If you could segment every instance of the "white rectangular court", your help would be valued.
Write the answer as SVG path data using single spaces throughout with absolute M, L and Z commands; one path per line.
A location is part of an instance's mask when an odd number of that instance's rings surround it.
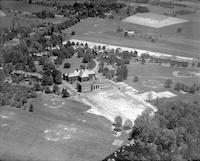
M 188 22 L 189 21 L 184 19 L 173 17 L 171 17 L 154 13 L 138 13 L 134 15 L 128 17 L 121 21 L 123 22 L 137 24 L 137 25 L 141 25 L 154 28 L 160 28 L 176 24 Z
M 152 109 L 152 111 L 156 111 L 156 108 L 149 103 L 145 101 L 140 97 L 136 94 L 128 95 L 125 93 L 115 89 L 111 89 L 113 90 L 107 90 L 89 93 L 87 96 L 89 100 L 90 100 L 98 106 L 92 106 L 92 108 L 88 112 L 104 116 L 108 119 L 113 122 L 116 116 L 121 116 L 122 120 L 124 121 L 127 119 L 131 120 L 134 124 L 135 119 L 140 115 L 141 115 L 144 110 L 148 108 Z

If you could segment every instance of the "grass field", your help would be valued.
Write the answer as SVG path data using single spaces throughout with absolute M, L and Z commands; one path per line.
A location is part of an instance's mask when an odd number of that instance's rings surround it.
M 0 17 L 0 32 L 1 30 L 6 28 L 12 24 L 11 18 L 9 18 L 5 16 L 6 17 Z
M 125 81 L 127 84 L 142 92 L 146 92 L 152 90 L 159 92 L 160 91 L 164 91 L 167 89 L 163 87 L 163 86 L 166 80 L 169 79 L 173 80 L 174 84 L 177 82 L 179 82 L 187 84 L 187 85 L 200 84 L 200 78 L 196 76 L 188 76 L 178 77 L 174 76 L 173 72 L 178 71 L 181 73 L 186 72 L 190 73 L 191 72 L 199 72 L 199 70 L 197 69 L 178 68 L 174 67 L 173 68 L 157 65 L 159 64 L 146 64 L 144 65 L 136 63 L 132 61 L 131 61 L 129 65 L 128 66 L 128 77 Z M 133 82 L 133 79 L 136 74 L 139 78 L 139 81 L 137 82 Z
M 74 54 L 72 58 L 66 59 L 63 61 L 62 65 L 60 65 L 58 69 L 63 73 L 70 73 L 75 72 L 73 71 L 80 68 L 78 67 L 82 64 L 86 66 L 87 68 L 87 64 L 83 64 L 82 62 L 82 58 L 77 58 L 76 55 L 75 56 Z M 71 64 L 70 68 L 64 68 L 64 64 L 67 62 Z
M 86 113 L 89 107 L 72 100 L 65 99 L 61 100 L 66 104 L 60 106 L 59 108 L 49 108 L 49 105 L 52 105 L 52 97 L 45 95 L 43 95 L 32 101 L 34 108 L 34 112 L 31 113 L 22 109 L 12 109 L 8 107 L 0 107 L 0 159 L 6 159 L 14 161 L 17 160 L 39 160 L 80 161 L 88 161 L 101 160 L 107 155 L 113 152 L 117 147 L 111 145 L 114 140 L 114 137 L 111 131 L 111 123 L 104 118 Z M 59 101 L 55 104 L 59 103 Z

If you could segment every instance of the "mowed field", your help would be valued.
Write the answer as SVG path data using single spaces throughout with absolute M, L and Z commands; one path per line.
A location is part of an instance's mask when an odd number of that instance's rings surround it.
M 125 81 L 127 84 L 142 92 L 147 92 L 152 90 L 158 92 L 162 91 L 166 91 L 167 89 L 163 87 L 164 84 L 167 79 L 171 79 L 174 82 L 173 85 L 174 86 L 176 82 L 180 82 L 189 85 L 197 84 L 198 86 L 200 83 L 200 79 L 198 76 L 194 75 L 190 75 L 190 74 L 195 73 L 199 73 L 199 69 L 178 68 L 176 67 L 171 68 L 169 67 L 163 66 L 156 64 L 148 64 L 142 65 L 142 64 L 131 61 L 129 65 L 128 66 L 128 77 Z M 184 73 L 188 74 L 188 77 L 187 75 L 183 76 L 177 76 L 176 77 L 175 72 Z M 137 82 L 133 82 L 133 78 L 137 75 L 139 79 L 139 81 Z
M 5 17 L 1 16 L 0 17 L 0 32 L 3 28 L 4 29 L 12 25 L 12 22 L 11 18 L 4 16 Z
M 8 107 L 0 107 L 0 161 L 5 159 L 14 161 L 17 160 L 23 161 L 27 160 L 64 161 L 95 161 L 102 160 L 103 158 L 118 148 L 112 145 L 112 143 L 115 139 L 111 130 L 111 122 L 101 117 L 86 113 L 89 107 L 69 99 L 56 98 L 42 94 L 40 97 L 32 101 L 34 108 L 34 112 L 31 113 L 22 109 L 15 109 Z
M 65 59 L 62 64 L 63 65 L 60 65 L 58 69 L 63 73 L 71 73 L 75 71 L 73 70 L 79 69 L 80 65 L 82 64 L 86 66 L 87 68 L 87 64 L 83 64 L 82 62 L 82 58 L 77 58 L 76 54 L 75 56 L 74 54 L 72 58 Z M 70 68 L 64 68 L 64 64 L 66 63 L 70 63 Z

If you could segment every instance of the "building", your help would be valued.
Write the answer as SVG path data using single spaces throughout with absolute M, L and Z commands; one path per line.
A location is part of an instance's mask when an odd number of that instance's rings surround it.
M 77 85 L 77 91 L 80 92 L 89 92 L 103 89 L 111 87 L 110 86 L 110 85 L 108 81 L 104 79 L 100 79 L 96 80 L 92 80 L 83 82 L 78 82 Z
M 95 73 L 94 71 L 86 70 L 88 69 L 82 70 L 84 69 L 80 70 L 76 69 L 78 70 L 76 70 L 73 72 L 68 74 L 68 73 L 63 75 L 63 79 L 67 81 L 72 83 L 72 82 L 76 81 L 85 82 L 83 81 L 88 81 L 94 78 L 95 77 Z
M 20 44 L 20 40 L 18 38 L 14 38 L 8 42 L 4 44 L 4 47 L 12 47 Z
M 12 75 L 21 76 L 25 78 L 30 78 L 37 81 L 42 81 L 42 75 L 38 73 L 28 72 L 23 71 L 21 70 L 16 70 L 18 71 L 14 71 L 13 70 Z

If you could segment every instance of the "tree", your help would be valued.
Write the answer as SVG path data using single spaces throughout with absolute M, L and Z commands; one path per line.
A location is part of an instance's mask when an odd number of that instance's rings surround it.
M 86 68 L 86 66 L 82 64 L 80 65 L 80 69 L 81 69 L 85 70 Z
M 86 53 L 83 58 L 82 62 L 85 63 L 89 63 L 92 59 L 92 58 L 91 54 L 87 53 Z
M 139 6 L 134 10 L 137 12 L 142 13 L 149 12 L 149 9 L 147 7 L 143 6 Z
M 62 92 L 62 97 L 65 97 L 63 98 L 68 97 L 70 96 L 70 95 L 68 91 L 66 90 L 68 89 L 63 89 Z
M 120 33 L 124 30 L 119 26 L 117 28 L 117 32 Z
M 59 89 L 58 85 L 56 83 L 53 87 L 53 92 L 56 93 Z
M 126 79 L 128 74 L 128 70 L 126 65 L 121 65 L 123 66 L 118 67 L 116 72 L 117 80 L 118 81 L 122 81 Z
M 165 89 L 166 88 L 170 88 L 172 83 L 173 83 L 171 79 L 167 79 L 164 84 Z
M 115 127 L 120 128 L 122 125 L 122 120 L 121 116 L 117 116 L 116 118 L 115 116 L 114 122 L 114 126 L 117 126 Z
M 34 84 L 34 90 L 36 91 L 40 91 L 41 89 L 41 87 L 39 83 L 35 83 L 37 84 Z
M 44 74 L 42 80 L 42 85 L 46 86 L 47 85 L 52 85 L 53 83 L 53 79 L 52 75 L 50 75 Z
M 46 87 L 45 92 L 46 93 L 48 94 L 52 92 L 51 91 L 49 87 Z
M 177 28 L 177 33 L 181 33 L 182 32 L 182 28 Z
M 192 85 L 189 89 L 189 93 L 190 93 L 194 94 L 195 92 L 195 87 L 193 86 Z
M 71 64 L 67 62 L 67 63 L 64 64 L 64 68 L 70 68 Z
M 62 75 L 61 71 L 57 70 L 58 69 L 53 69 L 52 74 L 53 78 L 53 82 L 56 84 L 61 84 L 62 82 Z
M 81 90 L 81 86 L 78 82 L 76 85 L 76 86 L 77 91 L 80 92 L 81 92 L 82 88 Z
M 58 57 L 58 58 L 54 60 L 54 63 L 57 65 L 61 65 L 63 61 L 63 59 Z
M 200 126 L 199 122 L 200 120 L 199 116 L 200 110 L 197 105 L 178 101 L 171 101 L 169 102 L 163 102 L 158 106 L 157 111 L 154 115 L 151 115 L 151 112 L 143 112 L 135 121 L 131 137 L 134 140 L 134 144 L 128 147 L 129 150 L 126 156 L 130 156 L 126 160 L 143 160 L 144 157 L 147 160 L 192 160 L 200 158 L 200 150 L 199 145 L 200 141 L 199 138 L 200 130 L 199 132 Z M 197 137 L 199 139 L 194 139 Z
M 71 33 L 72 36 L 76 34 L 75 30 L 74 32 L 73 30 Z
M 29 112 L 33 112 L 34 108 L 33 104 L 31 104 L 29 108 Z
M 180 82 L 177 82 L 175 85 L 174 89 L 178 91 L 180 90 L 180 84 L 181 86 Z
M 133 81 L 134 82 L 138 82 L 139 80 L 138 76 L 136 76 L 138 75 L 134 76 Z
M 124 130 L 128 130 L 132 128 L 133 124 L 131 120 L 127 119 L 126 119 L 124 123 L 123 128 Z
M 145 58 L 143 57 L 142 56 L 141 64 L 145 64 L 146 62 Z

